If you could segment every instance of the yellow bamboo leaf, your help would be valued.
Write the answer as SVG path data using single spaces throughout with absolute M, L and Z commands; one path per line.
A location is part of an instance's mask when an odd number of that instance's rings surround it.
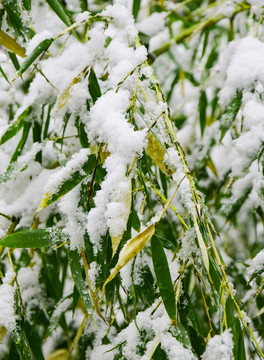
M 199 245 L 202 255 L 203 261 L 209 275 L 209 260 L 207 251 L 206 246 L 204 242 L 203 238 L 198 225 L 197 222 L 195 214 L 195 210 L 193 208 L 192 210 L 192 214 L 194 222 L 194 224 L 198 240 Z
M 7 330 L 4 326 L 0 326 L 0 344 L 1 344 L 5 337 L 7 333 Z
M 67 88 L 63 91 L 58 100 L 57 105 L 57 111 L 64 107 L 68 100 L 71 94 L 70 93 L 71 89 L 73 85 L 80 82 L 87 69 L 87 67 L 85 67 L 82 72 L 75 77 Z
M 61 95 L 58 100 L 57 111 L 64 107 L 68 100 L 70 96 L 70 92 L 73 85 L 77 83 L 81 80 L 80 75 L 77 76 L 77 77 L 73 79 L 73 80 L 67 88 L 65 89 Z
M 209 167 L 209 168 L 216 177 L 218 177 L 217 169 L 216 168 L 214 164 L 210 158 L 207 163 L 207 167 Z
M 0 31 L 0 45 L 4 46 L 5 47 L 14 53 L 18 55 L 23 58 L 26 57 L 26 52 L 24 48 L 17 43 L 15 39 L 11 38 L 11 37 L 1 30 Z
M 130 240 L 126 245 L 123 250 L 120 254 L 118 262 L 115 267 L 112 271 L 110 275 L 105 282 L 103 286 L 103 288 L 105 287 L 107 283 L 109 283 L 128 262 L 144 248 L 155 232 L 155 224 L 152 224 L 149 226 L 143 231 L 135 237 Z
M 57 350 L 51 354 L 47 357 L 46 356 L 45 360 L 68 360 L 70 357 L 70 352 L 66 349 L 61 349 Z
M 168 167 L 164 162 L 164 160 L 165 150 L 156 138 L 150 131 L 148 134 L 148 145 L 146 151 L 147 153 L 157 165 L 163 173 L 167 175 L 167 176 L 171 176 L 173 172 Z
M 131 181 L 132 180 L 128 179 L 129 185 L 129 190 L 120 201 L 120 202 L 122 205 L 123 210 L 122 213 L 122 217 L 124 221 L 124 222 L 126 225 L 129 217 L 131 206 L 131 198 L 132 190 Z M 114 236 L 113 233 L 110 232 L 112 244 L 112 255 L 113 257 L 115 253 L 123 236 L 123 235 L 125 228 L 122 233 L 121 232 L 118 236 Z

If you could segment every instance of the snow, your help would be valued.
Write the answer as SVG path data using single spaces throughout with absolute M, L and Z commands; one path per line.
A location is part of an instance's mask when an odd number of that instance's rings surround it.
M 248 261 L 249 265 L 250 265 L 247 269 L 248 274 L 251 276 L 259 271 L 263 270 L 264 266 L 264 250 L 261 250 L 253 259 Z
M 225 360 L 230 359 L 232 356 L 233 343 L 231 330 L 229 329 L 224 331 L 221 335 L 216 335 L 210 339 L 207 345 L 205 352 L 202 357 L 202 360 L 212 360 L 210 359 Z
M 159 12 L 161 13 L 154 12 L 148 17 L 141 21 L 136 24 L 138 30 L 143 33 L 149 36 L 152 36 L 163 30 L 165 25 L 165 18 L 167 14 L 164 12 Z
M 51 175 L 46 186 L 45 192 L 51 194 L 55 193 L 60 185 L 66 181 L 69 180 L 73 173 L 78 172 L 82 175 L 85 175 L 85 173 L 82 169 L 84 164 L 88 161 L 88 157 L 90 154 L 90 150 L 88 149 L 82 149 L 77 153 L 73 154 L 71 159 L 67 162 L 66 166 L 63 167 Z
M 125 230 L 126 225 L 125 221 L 120 218 L 122 206 L 127 193 L 129 191 L 128 184 L 126 177 L 126 169 L 132 162 L 135 156 L 140 156 L 143 150 L 145 144 L 146 130 L 135 131 L 132 125 L 128 123 L 125 114 L 130 102 L 130 93 L 121 89 L 117 92 L 110 90 L 98 99 L 96 103 L 91 110 L 91 118 L 88 130 L 87 128 L 90 141 L 96 141 L 107 144 L 107 149 L 110 154 L 105 161 L 104 166 L 107 172 L 106 178 L 101 185 L 101 189 L 96 194 L 94 201 L 96 207 L 89 212 L 88 219 L 88 223 L 87 228 L 91 241 L 94 245 L 95 253 L 100 247 L 100 239 L 106 232 L 108 226 L 112 234 L 119 235 Z M 109 209 L 115 209 L 115 212 L 109 212 Z M 104 111 L 107 107 L 107 112 Z
M 76 19 L 76 22 L 80 23 L 85 22 L 89 20 L 91 14 L 89 13 L 91 12 L 85 11 L 81 13 L 80 13 L 77 15 L 75 21 Z
M 15 313 L 15 302 L 14 298 L 15 292 L 15 287 L 11 285 L 11 284 L 15 277 L 16 276 L 12 269 L 9 269 L 6 273 L 1 286 L 0 284 L 0 310 L 1 308 L 0 317 L 0 326 L 4 326 L 7 330 L 11 332 L 15 330 L 16 326 L 16 319 L 17 317 Z
M 229 48 L 229 62 L 227 66 L 227 69 L 223 68 L 220 70 L 226 71 L 226 80 L 223 88 L 220 92 L 220 100 L 222 104 L 226 104 L 235 93 L 237 89 L 249 89 L 253 85 L 254 81 L 258 80 L 262 83 L 264 83 L 264 72 L 263 68 L 264 54 L 264 46 L 263 42 L 256 38 L 249 36 L 232 42 Z

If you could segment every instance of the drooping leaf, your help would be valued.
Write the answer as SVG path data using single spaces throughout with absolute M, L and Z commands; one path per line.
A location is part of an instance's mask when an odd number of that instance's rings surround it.
M 49 5 L 57 15 L 67 26 L 71 26 L 72 24 L 68 15 L 64 7 L 60 1 L 58 0 L 46 0 Z
M 99 84 L 95 73 L 93 69 L 91 69 L 89 77 L 89 81 L 88 88 L 93 101 L 93 103 L 95 103 L 97 99 L 101 96 L 101 92 Z
M 40 344 L 41 342 L 38 335 L 35 330 L 30 324 L 27 320 L 25 320 L 23 328 L 27 339 L 30 346 L 30 348 L 35 359 L 41 360 L 45 360 L 42 352 Z
M 110 275 L 105 282 L 103 287 L 113 279 L 118 273 L 135 255 L 142 250 L 151 238 L 155 232 L 155 224 L 152 224 L 149 226 L 143 231 L 135 237 L 128 242 L 125 246 L 120 255 L 117 263 L 114 269 L 112 270 Z
M 146 151 L 147 153 L 158 166 L 162 172 L 168 176 L 172 176 L 172 170 L 168 168 L 168 167 L 164 162 L 165 150 L 155 136 L 150 132 L 148 134 L 148 145 Z
M 225 136 L 226 132 L 230 129 L 236 118 L 238 112 L 241 106 L 242 100 L 242 96 L 243 94 L 241 90 L 237 90 L 235 95 L 233 96 L 228 105 L 224 111 L 222 116 L 221 117 L 220 121 L 221 139 Z
M 176 320 L 176 304 L 175 295 L 172 283 L 168 262 L 162 244 L 158 238 L 154 235 L 151 239 L 151 247 L 152 259 L 157 282 L 160 292 L 161 297 L 163 301 L 167 313 L 172 320 Z
M 72 250 L 68 249 L 67 253 L 70 267 L 74 283 L 79 293 L 88 313 L 92 313 L 92 303 L 89 295 L 89 291 L 87 283 L 84 280 L 82 274 L 82 269 L 80 261 L 80 256 L 77 250 Z
M 132 13 L 135 19 L 136 20 L 138 13 L 140 9 L 141 0 L 133 0 L 133 2 Z
M 201 136 L 203 136 L 204 131 L 206 123 L 206 117 L 207 101 L 206 92 L 203 90 L 202 90 L 200 95 L 199 102 L 199 118 L 200 122 Z
M 23 149 L 27 140 L 32 123 L 30 122 L 25 122 L 23 128 L 23 130 L 21 138 L 12 157 L 10 161 L 10 164 L 16 161 L 18 157 L 19 156 L 20 156 Z
M 36 230 L 31 230 L 16 232 L 5 237 L 0 241 L 0 245 L 5 247 L 14 248 L 35 248 L 46 247 L 57 246 L 68 240 L 68 236 L 63 233 L 61 229 L 38 229 Z
M 10 139 L 17 134 L 22 127 L 26 118 L 28 117 L 32 110 L 32 108 L 30 105 L 28 108 L 23 111 L 21 115 L 18 116 L 18 119 L 11 123 L 0 139 L 0 145 L 1 145 Z
M 67 311 L 71 308 L 72 302 L 72 294 L 62 298 L 56 305 L 54 308 L 52 315 L 50 319 L 50 323 L 48 327 L 44 336 L 44 339 L 46 339 L 56 328 L 59 324 L 60 321 L 62 317 L 65 313 Z
M 209 259 L 206 246 L 199 228 L 196 218 L 194 208 L 192 211 L 192 216 L 194 221 L 194 225 L 196 232 L 198 241 L 202 256 L 205 267 L 208 273 L 209 273 Z

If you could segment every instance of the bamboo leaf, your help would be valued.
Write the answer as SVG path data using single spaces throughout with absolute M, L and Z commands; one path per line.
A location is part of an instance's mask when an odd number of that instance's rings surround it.
M 1 324 L 0 329 L 0 344 L 1 344 L 5 337 L 7 333 L 7 329 L 3 326 Z
M 1 246 L 12 248 L 36 248 L 56 246 L 68 240 L 68 237 L 59 229 L 51 229 L 46 229 L 28 230 L 24 231 L 16 232 L 3 238 L 0 242 Z
M 148 134 L 148 145 L 146 151 L 147 153 L 151 158 L 158 166 L 163 173 L 170 177 L 172 174 L 172 170 L 168 168 L 168 167 L 164 162 L 164 160 L 165 150 L 155 136 L 150 132 Z
M 206 94 L 204 90 L 202 90 L 200 95 L 199 102 L 199 115 L 200 123 L 201 135 L 203 138 L 203 135 L 206 123 L 206 117 L 207 99 Z
M 95 73 L 93 69 L 91 69 L 89 77 L 89 83 L 88 88 L 93 101 L 93 103 L 95 103 L 97 99 L 101 96 L 101 92 L 99 84 Z
M 11 85 L 2 67 L 0 65 L 0 71 L 4 78 L 9 84 L 10 85 Z
M 49 5 L 57 15 L 67 26 L 71 26 L 72 24 L 65 9 L 59 0 L 46 0 Z
M 241 90 L 237 90 L 236 94 L 233 97 L 224 111 L 222 116 L 220 120 L 221 140 L 222 140 L 226 133 L 230 128 L 235 120 L 238 112 L 241 106 L 242 100 L 242 96 L 243 94 Z
M 87 312 L 90 313 L 92 312 L 92 303 L 89 294 L 88 286 L 86 282 L 84 280 L 82 276 L 82 268 L 80 262 L 80 256 L 77 250 L 72 250 L 68 249 L 67 253 L 70 267 L 74 283 L 80 295 L 82 300 L 86 307 Z
M 44 339 L 46 339 L 56 328 L 58 326 L 61 319 L 64 314 L 71 308 L 72 304 L 72 294 L 69 294 L 71 295 L 62 298 L 56 305 L 52 314 L 50 321 L 50 323 L 44 336 Z
M 45 360 L 68 360 L 70 357 L 70 353 L 68 349 L 60 349 L 58 350 L 57 350 L 48 356 L 47 356 Z
M 151 239 L 151 248 L 152 258 L 154 269 L 156 275 L 157 283 L 160 293 L 162 299 L 167 313 L 171 320 L 176 320 L 176 306 L 175 295 L 172 282 L 169 268 L 166 256 L 162 245 L 159 239 L 154 235 Z
M 207 271 L 209 274 L 209 259 L 205 243 L 204 242 L 203 238 L 198 225 L 197 222 L 195 214 L 195 210 L 193 208 L 192 210 L 192 214 L 194 222 L 194 224 L 198 240 L 199 246 L 201 251 L 204 264 Z
M 48 38 L 50 39 L 46 39 L 40 42 L 32 52 L 25 60 L 18 71 L 16 76 L 13 80 L 22 75 L 43 52 L 47 50 L 54 40 L 54 38 Z
M 25 110 L 23 111 L 21 115 L 19 115 L 17 120 L 11 123 L 10 125 L 1 137 L 0 140 L 0 145 L 4 144 L 7 141 L 17 134 L 22 127 L 26 118 L 28 117 L 32 110 L 32 106 L 30 106 Z
M 27 320 L 25 320 L 23 328 L 31 350 L 34 357 L 39 360 L 45 360 L 42 352 L 40 344 L 40 340 L 37 334 L 34 330 L 34 329 Z
M 118 261 L 115 267 L 112 271 L 110 275 L 105 282 L 103 286 L 103 288 L 105 287 L 107 283 L 109 283 L 128 262 L 144 248 L 155 232 L 155 224 L 152 224 L 149 226 L 143 231 L 135 237 L 130 240 L 125 246 L 121 253 L 120 254 Z
M 25 170 L 30 162 L 35 158 L 36 154 L 40 152 L 44 146 L 43 142 L 42 144 L 35 144 L 37 145 L 32 148 L 31 153 L 24 156 L 22 156 L 15 162 L 10 163 L 10 164 L 5 172 L 0 175 L 0 184 L 8 181 L 16 177 L 17 174 Z
M 26 52 L 24 48 L 17 43 L 15 39 L 11 38 L 8 34 L 7 35 L 4 31 L 0 30 L 0 45 L 1 45 L 5 47 L 9 50 L 23 58 L 26 56 Z
M 136 20 L 139 10 L 140 10 L 140 6 L 141 0 L 133 0 L 133 2 L 132 13 L 135 19 Z
M 66 178 L 62 177 L 61 181 L 56 184 L 55 190 L 46 193 L 41 200 L 40 204 L 36 212 L 37 213 L 57 200 L 66 194 L 79 184 L 88 175 L 92 172 L 96 164 L 96 155 L 91 155 L 87 157 L 87 161 L 83 163 L 81 168 L 79 162 L 77 166 L 69 166 L 69 170 Z M 70 160 L 65 166 L 70 163 Z M 64 168 L 61 170 L 64 171 Z
M 10 159 L 10 164 L 16 161 L 18 157 L 19 156 L 20 156 L 23 149 L 25 145 L 26 141 L 28 137 L 29 132 L 31 128 L 32 123 L 30 122 L 25 122 L 23 128 L 23 130 L 21 138 L 13 155 L 12 156 L 11 161 Z

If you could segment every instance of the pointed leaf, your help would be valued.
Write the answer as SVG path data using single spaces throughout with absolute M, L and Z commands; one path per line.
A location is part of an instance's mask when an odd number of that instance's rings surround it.
M 4 46 L 5 47 L 14 53 L 20 56 L 20 57 L 24 57 L 26 56 L 26 52 L 25 49 L 18 44 L 15 39 L 11 38 L 11 37 L 1 30 L 0 31 L 0 45 Z
M 243 94 L 241 90 L 237 90 L 236 94 L 233 97 L 229 103 L 222 116 L 220 120 L 221 140 L 224 136 L 228 130 L 229 130 L 236 118 L 236 116 L 241 106 L 242 100 L 242 96 Z
M 23 74 L 37 58 L 39 56 L 45 51 L 46 51 L 51 44 L 54 40 L 53 38 L 48 38 L 50 39 L 46 39 L 40 42 L 32 52 L 25 60 L 22 64 L 20 68 L 17 73 L 16 78 Z
M 0 145 L 1 145 L 10 139 L 17 134 L 22 127 L 27 116 L 31 113 L 32 109 L 32 107 L 30 106 L 25 110 L 23 111 L 21 115 L 18 116 L 18 119 L 11 123 L 10 125 L 1 137 L 0 140 Z
M 160 294 L 164 304 L 166 310 L 171 320 L 176 320 L 176 306 L 175 295 L 174 291 L 167 259 L 162 244 L 158 238 L 154 235 L 151 239 L 151 247 L 152 259 L 155 273 L 158 287 L 160 291 Z
M 194 224 L 198 240 L 199 246 L 201 251 L 204 264 L 207 271 L 209 274 L 209 259 L 205 243 L 204 242 L 203 238 L 198 225 L 197 222 L 194 209 L 192 211 L 193 221 L 194 219 Z
M 57 200 L 66 194 L 79 184 L 84 178 L 92 172 L 96 164 L 96 155 L 84 156 L 84 162 L 81 158 L 81 161 L 75 163 L 76 157 L 68 162 L 65 167 L 60 170 L 55 174 L 55 178 L 56 184 L 51 184 L 51 190 L 47 192 L 41 200 L 37 213 Z M 89 152 L 82 148 L 82 152 L 86 151 L 86 155 Z M 84 155 L 79 152 L 80 156 Z M 59 179 L 59 181 L 56 180 Z
M 204 131 L 206 123 L 206 117 L 207 99 L 206 94 L 204 90 L 202 90 L 201 93 L 199 100 L 199 116 L 200 122 L 201 136 L 203 136 Z
M 27 320 L 25 320 L 23 328 L 24 328 L 24 332 L 28 341 L 30 348 L 35 359 L 41 360 L 45 360 L 42 352 L 40 344 L 41 342 L 38 335 L 35 331 L 34 329 Z
M 67 26 L 71 26 L 72 24 L 65 9 L 59 0 L 46 0 L 49 5 L 57 15 Z
M 88 313 L 92 313 L 92 303 L 89 294 L 88 286 L 86 282 L 84 280 L 82 276 L 82 269 L 80 261 L 80 256 L 77 250 L 72 250 L 68 249 L 68 258 L 73 280 L 78 291 L 85 306 Z
M 91 69 L 89 77 L 89 83 L 88 88 L 93 101 L 93 103 L 95 103 L 97 99 L 101 96 L 101 92 L 99 84 L 95 73 L 93 69 Z
M 155 232 L 155 224 L 152 224 L 148 227 L 142 232 L 128 242 L 120 254 L 119 259 L 115 267 L 112 271 L 110 275 L 105 282 L 103 286 L 103 287 L 112 280 L 125 265 L 136 255 L 142 250 L 151 238 Z
M 164 160 L 165 150 L 155 136 L 150 132 L 148 134 L 148 145 L 146 151 L 147 153 L 151 158 L 158 166 L 162 172 L 168 176 L 172 176 L 172 170 L 168 168 L 168 167 L 164 162 Z
M 14 248 L 36 248 L 56 246 L 63 243 L 67 241 L 68 239 L 67 235 L 63 233 L 60 229 L 51 229 L 42 229 L 22 231 L 14 233 L 5 237 L 0 241 L 0 245 L 5 247 Z

